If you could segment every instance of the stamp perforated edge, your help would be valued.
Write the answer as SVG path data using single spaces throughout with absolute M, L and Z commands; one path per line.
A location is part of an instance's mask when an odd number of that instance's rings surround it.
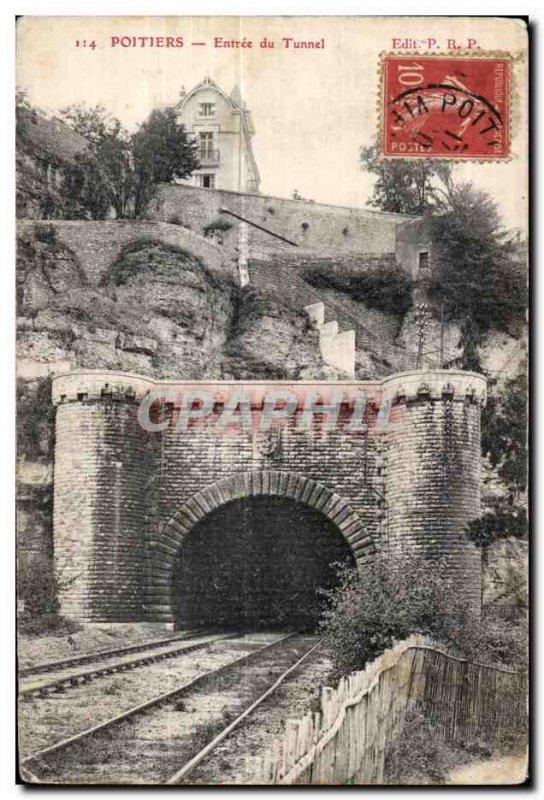
M 513 68 L 516 63 L 525 59 L 525 52 L 516 56 L 509 52 L 498 50 L 458 50 L 437 52 L 425 51 L 409 51 L 403 54 L 396 51 L 383 51 L 379 53 L 378 74 L 378 89 L 376 107 L 378 123 L 377 128 L 377 157 L 386 160 L 412 160 L 423 161 L 427 160 L 462 163 L 499 164 L 506 164 L 513 159 L 512 146 L 513 104 L 512 100 Z M 510 69 L 508 85 L 508 137 L 507 141 L 508 155 L 499 157 L 480 157 L 428 155 L 424 157 L 410 154 L 394 155 L 385 154 L 383 150 L 384 136 L 385 80 L 384 75 L 385 71 L 384 66 L 385 57 L 396 57 L 446 59 L 458 58 L 463 59 L 478 59 L 483 60 L 503 59 L 509 61 Z

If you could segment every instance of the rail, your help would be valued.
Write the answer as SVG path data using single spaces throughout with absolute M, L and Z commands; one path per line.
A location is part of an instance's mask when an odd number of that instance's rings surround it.
M 132 659 L 118 661 L 88 670 L 62 675 L 51 681 L 43 683 L 30 683 L 30 685 L 21 685 L 19 689 L 19 697 L 24 698 L 44 695 L 53 692 L 64 691 L 68 688 L 78 686 L 83 683 L 87 683 L 95 679 L 109 676 L 118 672 L 123 672 L 182 655 L 194 652 L 218 641 L 236 637 L 235 633 L 209 637 L 194 643 L 185 641 L 182 645 L 155 653 L 151 653 Z
M 47 763 L 47 759 L 60 753 L 107 730 L 114 728 L 124 722 L 147 712 L 158 708 L 191 692 L 233 669 L 261 658 L 263 654 L 293 638 L 297 634 L 291 633 L 261 647 L 250 653 L 235 659 L 221 666 L 203 673 L 181 685 L 130 708 L 102 722 L 59 741 L 23 758 L 20 762 L 21 771 L 30 770 L 35 778 Z
M 214 633 L 213 629 L 204 629 L 189 630 L 177 635 L 156 640 L 148 640 L 136 644 L 112 648 L 102 649 L 48 662 L 44 662 L 20 668 L 18 672 L 19 677 L 55 671 L 65 668 L 94 662 L 106 658 L 130 653 L 167 645 L 196 636 Z
M 165 784 L 172 785 L 182 783 L 216 748 L 223 741 L 237 728 L 284 683 L 286 679 L 296 671 L 317 649 L 321 645 L 321 639 L 291 666 L 263 693 L 259 697 L 208 743 L 179 770 L 167 780 Z

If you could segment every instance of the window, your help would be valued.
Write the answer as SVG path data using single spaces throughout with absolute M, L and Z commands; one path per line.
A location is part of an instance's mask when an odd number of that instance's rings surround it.
M 430 266 L 429 251 L 419 251 L 419 272 L 427 272 Z
M 209 132 L 199 133 L 201 159 L 202 158 L 209 157 L 213 152 L 213 133 Z
M 200 178 L 200 187 L 205 188 L 211 189 L 215 188 L 215 174 L 204 174 L 199 176 Z
M 215 104 L 213 103 L 205 102 L 200 104 L 200 116 L 209 117 L 213 116 L 215 112 Z

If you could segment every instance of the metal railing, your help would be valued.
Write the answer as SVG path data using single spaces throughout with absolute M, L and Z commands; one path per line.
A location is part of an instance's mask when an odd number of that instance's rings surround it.
M 218 165 L 220 162 L 220 151 L 217 149 L 207 148 L 199 149 L 198 156 L 201 166 L 207 166 Z

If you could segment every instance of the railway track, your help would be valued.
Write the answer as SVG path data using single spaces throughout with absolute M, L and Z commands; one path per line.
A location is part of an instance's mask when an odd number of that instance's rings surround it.
M 31 665 L 19 668 L 18 673 L 20 678 L 32 675 L 54 672 L 70 667 L 81 666 L 88 663 L 92 663 L 115 656 L 128 654 L 167 645 L 196 636 L 210 634 L 217 631 L 207 628 L 197 628 L 159 639 L 148 640 L 135 644 L 112 648 L 100 649 L 93 652 L 82 653 L 61 659 Z
M 24 758 L 20 763 L 21 775 L 31 782 L 58 784 L 176 784 L 188 782 L 188 778 L 203 761 L 211 757 L 215 748 L 263 702 L 312 654 L 319 644 L 315 636 L 290 634 L 265 645 L 256 640 L 251 652 L 228 662 L 101 723 Z M 245 637 L 246 647 L 252 639 Z
M 152 644 L 148 643 L 138 646 L 103 652 L 93 659 L 87 655 L 84 663 L 95 664 L 91 668 L 80 670 L 81 661 L 76 657 L 76 664 L 71 663 L 71 658 L 56 663 L 58 667 L 52 678 L 50 668 L 47 672 L 47 678 L 43 679 L 44 665 L 40 671 L 42 679 L 32 674 L 19 683 L 19 698 L 25 698 L 58 692 L 87 683 L 97 678 L 102 678 L 120 672 L 124 672 L 192 652 L 219 641 L 237 636 L 236 632 L 227 634 L 203 635 L 187 635 L 167 640 L 161 640 Z M 139 651 L 140 655 L 133 655 Z

